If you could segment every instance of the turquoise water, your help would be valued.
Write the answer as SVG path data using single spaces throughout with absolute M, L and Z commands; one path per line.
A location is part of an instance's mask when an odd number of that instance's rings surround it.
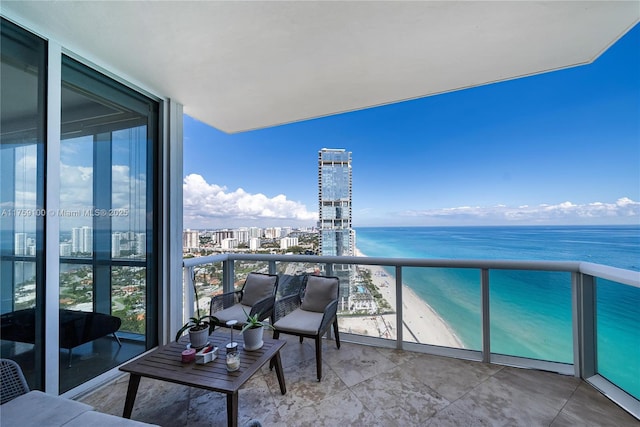
M 640 226 L 597 226 L 531 227 L 426 227 L 356 228 L 358 250 L 369 256 L 419 258 L 521 260 L 586 261 L 640 272 Z M 491 352 L 568 363 L 573 363 L 571 299 L 571 273 L 493 270 L 490 274 L 491 334 Z M 597 280 L 598 372 L 640 399 L 640 289 L 602 280 Z M 468 349 L 481 350 L 480 307 L 480 271 L 475 269 L 404 268 L 403 281 L 431 306 L 452 328 Z

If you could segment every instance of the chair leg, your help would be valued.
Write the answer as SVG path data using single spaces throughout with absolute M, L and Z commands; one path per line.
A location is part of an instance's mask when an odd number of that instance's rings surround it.
M 319 381 L 321 381 L 322 371 L 322 344 L 321 337 L 322 336 L 318 335 L 315 337 L 316 353 L 317 375 L 318 382 Z
M 277 330 L 273 330 L 273 339 L 279 339 L 279 331 Z M 272 370 L 273 370 L 275 363 L 273 357 L 270 361 L 269 365 L 269 369 Z
M 338 327 L 337 318 L 333 323 L 333 327 L 335 338 L 336 343 L 338 350 L 340 347 L 340 341 Z

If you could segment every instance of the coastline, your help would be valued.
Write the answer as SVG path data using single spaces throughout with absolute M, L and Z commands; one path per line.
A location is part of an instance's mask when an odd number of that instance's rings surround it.
M 448 324 L 423 300 L 410 288 L 403 284 L 402 290 L 403 308 L 403 339 L 408 342 L 412 342 L 457 348 L 463 348 L 463 344 Z M 384 315 L 371 315 L 355 317 L 341 317 L 340 321 L 342 329 L 355 333 L 386 338 L 396 338 L 396 314 L 386 314 Z M 358 268 L 369 270 L 373 284 L 391 307 L 396 307 L 396 295 L 395 280 L 386 272 L 382 266 L 371 266 L 363 265 Z M 355 252 L 356 256 L 367 256 L 356 248 Z

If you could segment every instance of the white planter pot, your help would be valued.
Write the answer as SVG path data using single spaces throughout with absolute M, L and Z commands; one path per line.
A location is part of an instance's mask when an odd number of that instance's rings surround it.
M 256 328 L 248 329 L 243 332 L 244 350 L 251 351 L 259 349 L 263 346 L 263 335 L 264 327 L 260 327 Z
M 191 348 L 198 349 L 202 348 L 207 344 L 209 335 L 209 328 L 205 328 L 205 329 L 193 332 L 190 328 L 189 333 Z

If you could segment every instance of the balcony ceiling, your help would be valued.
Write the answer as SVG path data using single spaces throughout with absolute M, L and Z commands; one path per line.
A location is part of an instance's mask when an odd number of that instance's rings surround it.
M 178 100 L 189 115 L 226 132 L 238 132 L 371 107 L 536 74 L 592 62 L 640 19 L 640 1 L 412 1 L 234 2 L 212 1 L 133 1 L 129 2 L 67 1 L 1 1 L 3 14 L 54 40 L 80 56 L 151 91 Z

